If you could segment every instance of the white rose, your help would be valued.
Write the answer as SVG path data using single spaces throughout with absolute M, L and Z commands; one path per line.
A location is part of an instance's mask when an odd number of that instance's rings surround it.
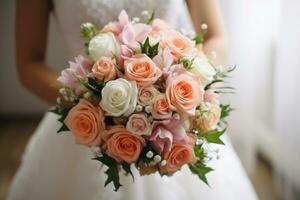
M 128 81 L 122 78 L 119 78 L 119 79 L 111 81 L 108 82 L 102 90 L 102 99 L 100 103 L 100 107 L 101 106 L 103 110 L 105 110 L 107 115 L 117 117 L 123 115 L 127 116 L 134 112 L 137 102 L 137 86 L 135 81 Z
M 110 57 L 115 56 L 113 55 L 119 56 L 120 51 L 120 47 L 113 33 L 107 32 L 109 33 L 101 33 L 94 37 L 90 40 L 88 49 L 90 56 L 94 62 L 95 61 L 98 60 L 100 57 L 105 56 Z
M 206 60 L 202 58 L 196 57 L 193 61 L 193 63 L 191 67 L 191 69 L 189 69 L 190 72 L 200 77 L 202 81 L 205 85 L 213 81 L 213 78 L 216 74 L 216 72 L 213 66 Z

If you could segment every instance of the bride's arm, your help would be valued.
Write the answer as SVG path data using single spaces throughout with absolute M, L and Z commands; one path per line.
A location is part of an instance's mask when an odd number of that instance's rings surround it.
M 204 44 L 204 51 L 207 53 L 214 51 L 217 53 L 217 58 L 214 64 L 221 64 L 225 62 L 227 49 L 227 38 L 225 29 L 224 24 L 222 18 L 221 11 L 217 0 L 187 0 L 187 4 L 191 15 L 194 26 L 196 31 L 200 31 L 202 23 L 208 24 L 208 31 L 206 36 L 206 40 Z
M 50 103 L 54 103 L 57 96 L 57 90 L 50 86 L 56 83 L 57 73 L 46 64 L 45 62 L 47 42 L 47 38 L 49 15 L 51 10 L 51 6 L 49 0 L 17 0 L 16 5 L 16 59 L 19 78 L 23 86 L 42 99 Z

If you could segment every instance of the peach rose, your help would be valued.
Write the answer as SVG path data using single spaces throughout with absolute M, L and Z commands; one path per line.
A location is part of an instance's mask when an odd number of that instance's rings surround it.
M 116 78 L 117 76 L 117 70 L 115 67 L 115 62 L 112 58 L 103 56 L 95 62 L 92 69 L 92 73 L 96 78 L 100 80 L 104 79 L 106 81 L 112 80 Z
M 139 86 L 149 86 L 156 82 L 161 75 L 163 75 L 161 71 L 149 57 L 143 54 L 138 54 L 129 59 L 125 61 L 124 65 L 125 69 L 125 76 L 128 80 L 132 80 L 136 81 Z
M 104 114 L 101 108 L 93 106 L 90 102 L 82 98 L 79 103 L 70 110 L 64 122 L 70 130 L 74 135 L 77 143 L 88 146 L 93 146 L 100 145 L 101 141 L 101 136 L 102 132 L 105 128 L 104 118 Z
M 186 74 L 179 74 L 181 75 L 173 76 L 174 77 L 168 79 L 167 82 L 166 97 L 168 101 L 168 103 L 171 109 L 183 114 L 191 115 L 191 116 L 195 115 L 195 110 L 198 105 L 202 102 L 203 98 L 204 90 L 201 84 L 197 79 L 190 75 Z
M 201 132 L 205 132 L 214 129 L 220 120 L 221 112 L 221 108 L 216 104 L 206 102 L 202 104 L 201 103 L 199 111 L 201 113 L 193 119 L 193 128 L 195 128 L 201 131 Z
M 132 133 L 127 130 L 124 126 L 116 125 L 118 126 L 113 126 L 104 132 L 103 139 L 106 141 L 104 146 L 103 147 L 107 149 L 107 154 L 112 157 L 119 162 L 124 161 L 128 163 L 132 163 L 136 161 L 140 155 L 141 151 L 146 144 L 145 140 L 140 136 Z
M 172 30 L 167 30 L 169 31 L 165 31 L 163 36 L 161 40 L 162 47 L 165 48 L 169 48 L 171 52 L 171 54 L 177 58 L 190 57 L 196 54 L 197 53 L 197 49 L 195 47 L 195 43 L 191 40 L 180 33 L 176 31 Z
M 152 103 L 154 99 L 159 93 L 159 92 L 156 88 L 152 86 L 147 86 L 149 87 L 139 87 L 138 90 L 138 104 L 143 105 L 141 106 L 146 106 L 152 104 Z
M 171 173 L 175 172 L 181 168 L 184 164 L 193 163 L 197 162 L 196 161 L 196 157 L 194 152 L 193 145 L 192 145 L 188 143 L 174 143 L 170 152 L 169 152 L 164 155 L 164 159 L 167 161 L 166 165 L 161 167 L 160 170 L 161 172 L 166 173 Z
M 153 104 L 152 115 L 154 119 L 167 119 L 171 118 L 172 114 L 172 112 L 169 107 L 169 105 L 167 99 L 165 95 L 159 95 L 154 99 Z
M 127 130 L 135 134 L 140 135 L 150 135 L 151 133 L 152 128 L 150 123 L 149 122 L 146 114 L 144 113 L 135 113 L 130 116 L 127 122 L 126 129 L 127 127 Z

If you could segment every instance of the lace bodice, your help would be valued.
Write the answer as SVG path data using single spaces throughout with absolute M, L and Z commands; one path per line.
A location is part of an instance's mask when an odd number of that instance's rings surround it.
M 130 17 L 138 17 L 142 18 L 141 12 L 151 6 L 155 12 L 155 16 L 165 20 L 177 28 L 185 28 L 190 29 L 192 26 L 185 2 L 184 0 L 75 0 L 54 0 L 54 12 L 56 21 L 63 36 L 71 56 L 74 56 L 82 52 L 83 42 L 80 36 L 80 24 L 86 22 L 91 22 L 97 25 L 99 29 L 109 22 L 117 19 L 118 15 L 122 9 L 125 9 Z

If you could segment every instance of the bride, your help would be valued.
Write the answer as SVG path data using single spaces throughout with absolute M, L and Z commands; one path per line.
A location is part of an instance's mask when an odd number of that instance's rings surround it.
M 102 200 L 108 199 L 115 200 L 119 199 L 128 200 L 161 200 L 170 199 L 174 200 L 219 199 L 236 199 L 251 200 L 256 199 L 256 195 L 229 141 L 225 138 L 227 145 L 223 147 L 219 147 L 221 158 L 210 163 L 215 170 L 208 175 L 210 187 L 204 184 L 185 167 L 173 176 L 161 178 L 158 174 L 142 177 L 137 174 L 133 184 L 130 177 L 121 177 L 123 187 L 116 193 L 111 187 L 104 188 L 105 175 L 97 162 L 90 159 L 92 155 L 89 149 L 75 144 L 71 134 L 56 134 L 59 124 L 55 115 L 47 113 L 32 137 L 27 147 L 20 167 L 13 180 L 8 197 L 9 200 L 17 200 L 21 199 L 30 200 L 62 200 L 75 199 Z M 226 43 L 223 23 L 218 5 L 216 0 L 155 0 L 151 2 L 140 0 L 29 0 L 18 0 L 16 12 L 16 44 L 18 69 L 20 80 L 25 87 L 42 99 L 53 105 L 57 96 L 57 90 L 49 86 L 56 84 L 57 72 L 48 66 L 45 61 L 47 45 L 47 37 L 49 14 L 53 12 L 61 33 L 69 50 L 70 56 L 75 56 L 80 53 L 83 42 L 78 34 L 81 23 L 89 21 L 101 27 L 110 21 L 114 20 L 122 9 L 126 10 L 130 16 L 140 17 L 140 12 L 146 8 L 147 4 L 151 4 L 156 13 L 156 17 L 163 18 L 175 27 L 190 29 L 194 25 L 195 30 L 200 30 L 200 24 L 207 23 L 209 27 L 207 39 L 203 49 L 207 52 L 216 51 L 218 55 L 216 62 L 221 64 L 224 60 Z

